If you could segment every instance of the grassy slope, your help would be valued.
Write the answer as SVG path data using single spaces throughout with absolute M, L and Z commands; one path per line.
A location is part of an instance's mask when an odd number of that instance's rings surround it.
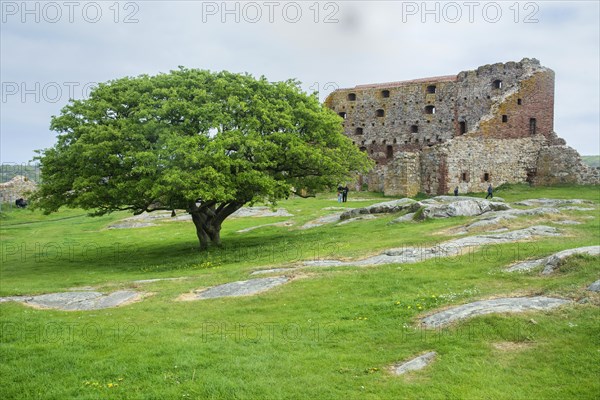
M 250 271 L 268 266 L 284 266 L 304 259 L 358 257 L 392 247 L 434 244 L 452 237 L 452 228 L 466 222 L 466 218 L 388 225 L 393 216 L 339 226 L 326 226 L 308 230 L 268 227 L 241 234 L 236 230 L 256 225 L 293 219 L 296 226 L 330 212 L 322 208 L 339 206 L 330 194 L 312 200 L 292 199 L 281 203 L 294 217 L 228 220 L 223 231 L 224 248 L 198 254 L 191 222 L 167 223 L 144 229 L 106 230 L 107 225 L 127 215 L 121 213 L 92 219 L 75 209 L 48 216 L 25 210 L 14 210 L 1 219 L 2 261 L 0 272 L 0 295 L 48 293 L 80 286 L 95 286 L 106 292 L 127 287 L 155 293 L 141 302 L 116 309 L 82 312 L 36 310 L 12 303 L 0 304 L 1 398 L 277 398 L 293 399 L 464 398 L 532 399 L 537 398 L 597 398 L 600 393 L 598 380 L 600 351 L 598 297 L 583 289 L 600 276 L 597 257 L 575 257 L 554 276 L 544 278 L 536 274 L 504 274 L 500 269 L 515 260 L 544 255 L 574 246 L 599 244 L 599 212 L 569 212 L 569 216 L 586 223 L 574 226 L 555 225 L 568 235 L 526 243 L 495 246 L 449 259 L 435 259 L 416 264 L 358 268 L 315 268 L 302 271 L 293 282 L 257 296 L 192 302 L 173 302 L 179 294 L 220 283 L 248 279 Z M 418 318 L 435 309 L 488 297 L 514 293 L 552 295 L 590 301 L 550 312 L 477 317 L 440 331 L 414 330 Z M 600 204 L 598 188 L 582 187 L 531 188 L 513 185 L 495 193 L 509 201 L 538 197 L 585 198 Z M 427 370 L 395 378 L 384 370 L 392 363 L 429 350 L 436 350 L 440 357 Z M 189 279 L 135 285 L 131 280 L 183 276 Z M 378 202 L 374 195 L 360 193 L 354 195 L 373 200 L 347 203 L 348 208 Z M 512 350 L 497 350 L 492 343 L 511 342 Z M 509 227 L 528 226 L 538 220 L 518 220 Z
M 583 162 L 588 165 L 592 167 L 600 167 L 600 155 L 596 155 L 594 156 L 581 156 Z

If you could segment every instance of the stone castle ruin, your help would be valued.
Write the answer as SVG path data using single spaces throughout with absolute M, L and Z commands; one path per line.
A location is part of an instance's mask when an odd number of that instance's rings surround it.
M 526 58 L 518 62 L 508 62 L 482 66 L 473 71 L 464 71 L 454 75 L 379 84 L 360 85 L 349 89 L 337 89 L 326 98 L 325 104 L 343 118 L 345 134 L 377 163 L 369 174 L 359 177 L 359 188 L 366 184 L 369 190 L 380 191 L 388 195 L 413 196 L 419 192 L 430 194 L 448 194 L 458 185 L 460 193 L 484 191 L 490 183 L 495 186 L 505 183 L 527 182 L 536 185 L 546 185 L 562 183 L 583 184 L 599 184 L 600 172 L 583 164 L 577 151 L 569 147 L 553 130 L 554 110 L 554 71 L 540 65 L 539 60 Z

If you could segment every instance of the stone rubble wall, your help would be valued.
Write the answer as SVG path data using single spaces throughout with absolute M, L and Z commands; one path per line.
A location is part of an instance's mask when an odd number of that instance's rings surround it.
M 534 183 L 538 185 L 569 184 L 600 184 L 600 169 L 592 168 L 583 163 L 578 152 L 572 148 L 565 145 L 555 145 L 541 148 L 537 165 L 537 173 Z
M 34 192 L 37 188 L 37 184 L 24 176 L 15 176 L 14 178 L 7 182 L 0 184 L 0 203 L 10 203 L 14 204 L 15 200 L 22 198 L 27 199 L 27 193 Z
M 386 195 L 404 195 L 413 196 L 421 191 L 421 170 L 420 172 L 421 161 L 420 152 L 405 152 L 397 155 L 394 159 L 392 163 L 388 164 L 386 173 L 384 176 L 384 190 Z
M 485 192 L 490 183 L 495 187 L 505 183 L 527 182 L 528 178 L 528 173 L 532 174 L 535 170 L 539 152 L 546 140 L 540 135 L 535 136 L 508 140 L 476 136 L 472 137 L 464 136 L 450 142 L 448 148 L 448 187 L 450 192 L 458 185 L 459 193 L 476 192 Z

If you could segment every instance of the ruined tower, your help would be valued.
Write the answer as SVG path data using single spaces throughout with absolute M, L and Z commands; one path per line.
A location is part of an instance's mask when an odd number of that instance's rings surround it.
M 345 134 L 377 163 L 373 171 L 360 179 L 372 190 L 382 191 L 386 194 L 412 196 L 419 192 L 431 194 L 447 194 L 457 185 L 461 193 L 484 191 L 490 182 L 495 186 L 505 183 L 528 182 L 535 184 L 574 183 L 598 183 L 598 172 L 583 165 L 577 152 L 566 145 L 554 132 L 554 71 L 540 65 L 539 61 L 525 58 L 519 62 L 511 62 L 482 66 L 472 71 L 464 71 L 454 75 L 379 84 L 360 85 L 353 88 L 336 90 L 327 97 L 325 104 L 343 118 Z

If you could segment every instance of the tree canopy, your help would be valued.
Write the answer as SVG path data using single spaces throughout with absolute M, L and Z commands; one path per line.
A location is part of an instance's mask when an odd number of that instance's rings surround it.
M 71 100 L 51 122 L 51 129 L 58 132 L 57 143 L 51 148 L 39 151 L 42 170 L 42 184 L 32 200 L 48 214 L 64 206 L 92 210 L 92 215 L 101 215 L 119 210 L 131 210 L 135 214 L 160 210 L 184 209 L 192 215 L 201 247 L 206 248 L 210 242 L 220 245 L 220 231 L 223 220 L 247 203 L 260 202 L 273 203 L 294 193 L 313 194 L 349 180 L 355 173 L 368 171 L 372 163 L 342 132 L 342 121 L 334 112 L 320 104 L 316 96 L 303 93 L 297 81 L 270 82 L 264 77 L 257 79 L 247 74 L 181 68 L 177 70 L 153 76 L 127 77 L 99 84 L 85 100 Z

